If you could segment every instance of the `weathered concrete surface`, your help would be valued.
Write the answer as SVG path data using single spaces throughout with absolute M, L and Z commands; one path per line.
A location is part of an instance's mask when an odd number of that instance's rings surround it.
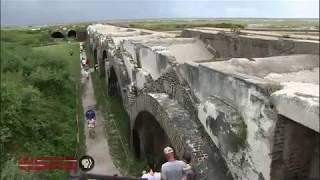
M 253 58 L 249 59 L 245 58 L 236 58 L 226 61 L 206 63 L 201 64 L 222 72 L 235 75 L 240 73 L 262 78 L 261 81 L 268 80 L 282 85 L 284 88 L 271 94 L 271 98 L 279 113 L 297 122 L 318 132 L 319 132 L 319 56 L 315 55 L 292 55 L 288 56 L 277 56 L 265 58 Z
M 258 35 L 241 35 L 193 29 L 184 31 L 183 35 L 193 38 L 173 38 L 169 35 L 156 33 L 151 31 L 139 34 L 126 34 L 126 30 L 122 30 L 125 36 L 108 32 L 97 31 L 91 35 L 92 39 L 91 46 L 95 49 L 100 49 L 97 56 L 98 62 L 105 62 L 105 73 L 107 82 L 112 84 L 110 91 L 117 91 L 121 95 L 124 107 L 130 116 L 133 142 L 138 143 L 135 147 L 142 148 L 141 152 L 155 152 L 152 147 L 157 149 L 164 144 L 169 143 L 165 139 L 152 134 L 145 126 L 138 126 L 136 122 L 148 124 L 147 119 L 160 123 L 158 127 L 164 131 L 179 156 L 186 151 L 192 152 L 196 170 L 200 172 L 202 178 L 217 179 L 252 179 L 262 180 L 290 178 L 294 176 L 300 178 L 314 177 L 318 161 L 310 161 L 318 157 L 319 147 L 313 144 L 319 136 L 319 131 L 314 128 L 318 106 L 315 105 L 320 96 L 311 96 L 317 93 L 316 89 L 309 89 L 312 93 L 306 92 L 306 83 L 313 84 L 319 84 L 319 78 L 313 76 L 319 71 L 318 42 L 301 40 L 281 40 L 277 37 Z M 295 138 L 294 130 L 303 132 L 300 138 L 309 148 L 307 152 L 298 143 L 292 146 L 288 142 Z M 302 83 L 304 88 L 303 92 L 283 93 L 288 88 L 297 87 L 294 83 Z M 193 149 L 188 146 L 193 140 L 192 135 L 199 137 L 196 141 L 203 142 Z M 157 146 L 150 145 L 150 139 L 158 139 L 161 145 Z M 286 109 L 288 101 L 293 104 L 292 108 L 298 108 L 293 112 Z M 301 104 L 310 102 L 314 104 L 312 110 Z M 296 161 L 290 157 L 304 157 L 302 161 Z M 107 55 L 102 58 L 103 51 Z M 146 136 L 155 136 L 147 139 Z M 295 171 L 291 170 L 295 166 Z
M 297 32 L 293 31 L 273 31 L 269 30 L 265 31 L 262 31 L 258 29 L 258 31 L 250 30 L 242 30 L 241 29 L 240 34 L 245 34 L 263 36 L 267 36 L 280 38 L 284 38 L 284 37 L 297 40 L 313 40 L 317 41 L 319 40 L 319 36 L 311 35 L 306 34 L 308 33 L 301 34 L 297 34 Z M 217 31 L 232 32 L 232 30 L 230 29 L 220 28 L 202 27 L 200 27 L 195 29 L 199 29 L 204 30 Z M 318 32 L 314 32 L 315 35 Z
M 296 122 L 305 126 L 319 133 L 320 132 L 319 125 L 319 84 L 304 83 L 296 82 L 285 82 L 287 83 L 282 83 L 283 87 L 282 89 L 271 94 L 271 98 L 279 113 L 291 119 Z M 319 75 L 318 73 L 313 75 Z
M 297 39 L 283 38 L 272 36 L 268 36 L 261 34 L 242 34 L 238 35 L 227 31 L 219 31 L 216 29 L 211 30 L 205 29 L 198 29 L 187 29 L 182 32 L 182 37 L 197 37 L 213 48 L 216 52 L 217 57 L 258 57 L 265 57 L 282 55 L 295 54 L 319 54 L 319 40 L 301 40 Z

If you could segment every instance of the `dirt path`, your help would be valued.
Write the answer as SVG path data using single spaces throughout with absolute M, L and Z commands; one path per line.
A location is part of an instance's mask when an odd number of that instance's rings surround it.
M 89 138 L 88 131 L 86 121 L 84 120 L 85 125 L 86 147 L 86 154 L 91 156 L 95 160 L 95 164 L 94 168 L 89 173 L 112 175 L 116 174 L 120 174 L 118 170 L 115 167 L 112 161 L 111 155 L 110 155 L 108 143 L 105 134 L 105 130 L 103 122 L 105 122 L 101 112 L 96 109 L 96 100 L 94 95 L 94 91 L 92 83 L 91 77 L 87 81 L 84 74 L 83 68 L 81 72 L 82 76 L 82 82 L 84 87 L 82 97 L 82 103 L 84 111 L 86 111 L 90 108 L 94 109 L 96 113 L 96 125 L 95 130 L 96 134 L 95 138 Z M 85 53 L 81 53 L 79 58 L 86 57 Z

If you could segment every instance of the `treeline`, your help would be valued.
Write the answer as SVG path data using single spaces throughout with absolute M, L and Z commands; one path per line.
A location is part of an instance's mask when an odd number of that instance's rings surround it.
M 76 132 L 77 126 L 75 118 L 76 113 L 76 100 L 74 84 L 69 72 L 67 62 L 57 59 L 45 53 L 33 50 L 33 47 L 44 45 L 51 42 L 44 40 L 44 35 L 39 32 L 30 37 L 30 31 L 16 33 L 2 32 L 1 33 L 1 124 L 0 129 L 1 151 L 1 156 L 0 169 L 4 171 L 1 174 L 1 179 L 15 179 L 22 176 L 14 165 L 17 159 L 21 157 L 52 156 L 74 156 L 77 150 Z M 41 173 L 36 176 L 32 176 L 31 179 L 39 178 L 42 179 L 63 179 L 60 173 Z

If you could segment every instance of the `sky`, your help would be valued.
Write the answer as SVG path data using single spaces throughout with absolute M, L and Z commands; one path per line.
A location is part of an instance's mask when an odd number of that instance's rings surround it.
M 319 0 L 273 0 L 269 1 L 263 0 L 174 0 L 85 0 L 1 0 L 1 26 L 18 26 L 62 23 L 109 20 L 132 19 L 174 18 L 319 18 Z

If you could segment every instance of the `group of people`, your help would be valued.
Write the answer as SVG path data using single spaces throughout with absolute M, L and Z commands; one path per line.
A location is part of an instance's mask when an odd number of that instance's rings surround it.
M 89 59 L 85 56 L 85 51 L 83 45 L 81 45 L 80 48 L 80 54 L 81 54 L 83 55 L 79 57 L 82 57 L 80 58 L 80 62 L 84 71 L 84 72 L 86 79 L 89 79 L 89 67 L 90 63 Z
M 167 162 L 163 164 L 161 168 L 161 172 L 156 172 L 154 164 L 149 164 L 149 172 L 142 175 L 142 179 L 143 178 L 150 180 L 195 180 L 196 178 L 196 174 L 190 163 L 191 163 L 191 155 L 186 153 L 183 157 L 184 160 L 182 161 L 175 158 L 174 150 L 170 147 L 166 147 L 163 151 Z

